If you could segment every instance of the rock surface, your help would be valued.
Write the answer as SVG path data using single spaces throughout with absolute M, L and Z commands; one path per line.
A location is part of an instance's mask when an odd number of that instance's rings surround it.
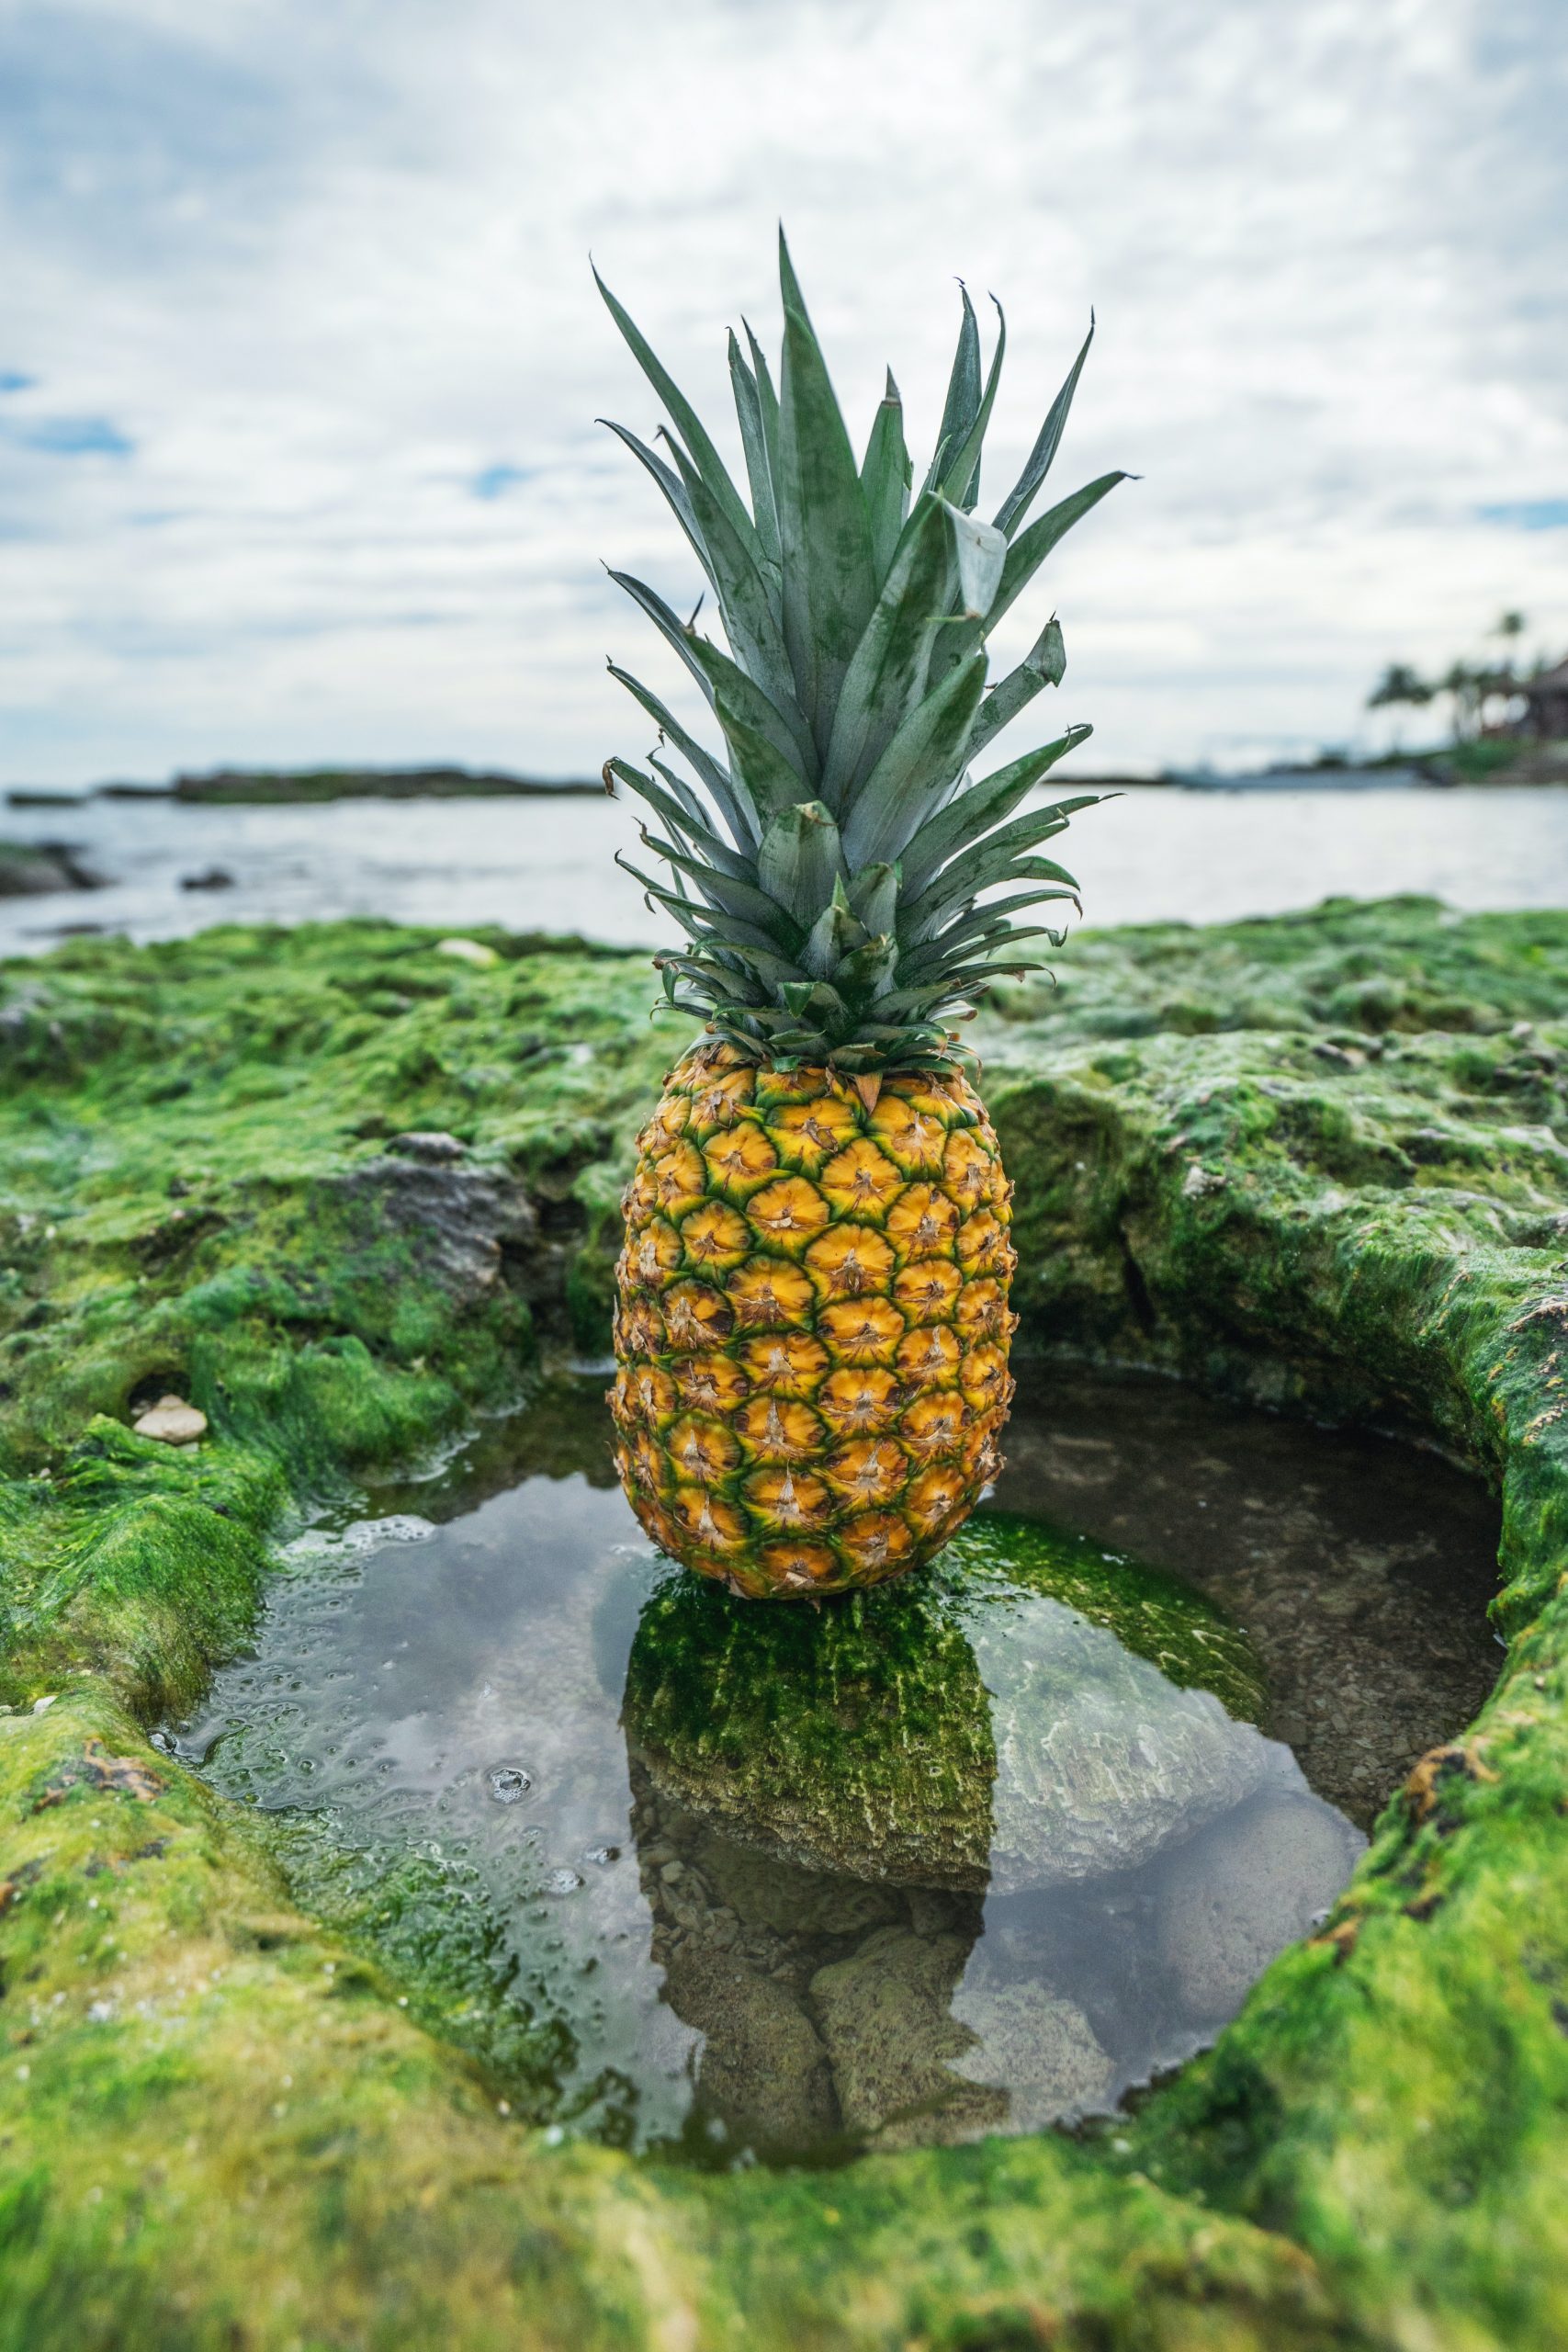
M 502 1272 L 503 1246 L 525 1250 L 536 1238 L 538 1220 L 525 1191 L 502 1170 L 454 1166 L 445 1151 L 416 1156 L 386 1156 L 365 1161 L 330 1181 L 330 1190 L 371 1236 L 389 1235 L 406 1242 L 417 1271 L 460 1306 L 477 1303 L 496 1286 Z
M 991 1888 L 1000 1894 L 1107 1877 L 1140 1867 L 1168 1844 L 1179 1843 L 1248 1795 L 1265 1778 L 1270 1745 L 1252 1726 L 1235 1723 L 1210 1691 L 1179 1689 L 1150 1663 L 1126 1649 L 1109 1628 L 1089 1623 L 1057 1602 L 1033 1596 L 999 1606 L 972 1600 L 960 1610 L 989 1700 L 996 1759 L 988 1863 Z
M 624 1706 L 628 1730 L 652 1779 L 672 1800 L 742 1841 L 817 1870 L 872 1882 L 1003 1892 L 1079 1881 L 1138 1867 L 1168 1840 L 1190 1835 L 1261 1781 L 1268 1744 L 1198 1682 L 1220 1683 L 1236 1706 L 1256 1714 L 1261 1702 L 1246 1641 L 1213 1607 L 1168 1577 L 1100 1553 L 1074 1536 L 982 1513 L 929 1571 L 861 1598 L 850 1611 L 760 1610 L 676 1582 L 649 1604 L 633 1650 Z
M 167 1393 L 154 1406 L 142 1413 L 133 1424 L 134 1433 L 175 1444 L 190 1443 L 204 1435 L 209 1426 L 206 1415 L 175 1394 Z
M 1185 2007 L 1196 2023 L 1215 2023 L 1232 2018 L 1272 1958 L 1319 1925 L 1349 1875 L 1365 1842 L 1340 1815 L 1300 1792 L 1274 1787 L 1259 1792 L 1240 1815 L 1170 1858 L 1158 1921 L 1159 1949 Z

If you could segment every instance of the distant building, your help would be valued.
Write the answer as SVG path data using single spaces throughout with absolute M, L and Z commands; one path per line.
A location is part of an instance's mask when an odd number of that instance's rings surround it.
M 1551 668 L 1517 682 L 1513 691 L 1525 702 L 1525 711 L 1513 730 L 1527 739 L 1546 742 L 1568 741 L 1568 657 Z

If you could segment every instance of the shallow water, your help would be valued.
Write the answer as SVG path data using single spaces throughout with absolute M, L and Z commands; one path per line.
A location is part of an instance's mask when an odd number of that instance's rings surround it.
M 438 1474 L 378 1488 L 355 1518 L 291 1545 L 250 1657 L 231 1667 L 173 1744 L 220 1787 L 275 1814 L 288 1853 L 358 1853 L 361 1884 L 392 1886 L 412 1857 L 424 1874 L 412 1948 L 437 1954 L 457 1931 L 482 1955 L 490 2006 L 527 2029 L 513 2052 L 467 2031 L 524 2113 L 637 2145 L 677 2145 L 709 2161 L 953 2140 L 1096 2113 L 1210 2041 L 1274 1951 L 1312 1927 L 1352 1868 L 1365 1822 L 1420 1751 L 1456 1731 L 1485 1695 L 1498 1658 L 1483 1613 L 1494 1576 L 1495 1514 L 1471 1485 L 1428 1456 L 1219 1408 L 1162 1384 L 1026 1378 L 1010 1436 L 1010 1467 L 959 1576 L 912 1577 L 844 1613 L 736 1608 L 673 1576 L 649 1551 L 612 1479 L 599 1379 L 554 1383 L 533 1410 L 489 1428 Z M 793 1675 L 798 1702 L 771 1748 L 777 1774 L 714 1771 L 728 1733 L 754 1765 L 752 1714 Z M 684 1698 L 664 1671 L 677 1656 L 696 1678 Z
M 596 797 L 538 800 L 349 801 L 318 807 L 231 807 L 94 799 L 73 808 L 0 808 L 0 838 L 72 842 L 108 888 L 0 901 L 0 954 L 35 951 L 53 944 L 65 926 L 121 930 L 139 941 L 188 934 L 216 922 L 294 922 L 359 915 L 459 927 L 490 922 L 587 934 L 612 943 L 637 944 L 660 937 L 636 885 L 611 864 L 616 848 L 636 849 L 636 819 L 628 805 Z M 1074 822 L 1070 860 L 1092 922 L 1226 920 L 1309 906 L 1328 894 L 1433 893 L 1465 910 L 1559 905 L 1568 865 L 1568 788 L 1433 789 L 1381 787 L 1349 792 L 1284 788 L 1251 793 L 1139 788 Z M 182 889 L 182 881 L 219 867 L 232 878 L 226 889 Z

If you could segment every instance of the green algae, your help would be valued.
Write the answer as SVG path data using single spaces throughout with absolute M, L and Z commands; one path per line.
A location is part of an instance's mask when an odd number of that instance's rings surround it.
M 1260 1675 L 1245 1636 L 1178 1579 L 1111 1555 L 1072 1533 L 985 1511 L 970 1521 L 929 1569 L 823 1611 L 767 1611 L 707 1591 L 684 1576 L 671 1579 L 645 1604 L 629 1662 L 623 1713 L 630 1742 L 661 1794 L 741 1842 L 764 1846 L 807 1869 L 920 1885 L 984 1888 L 988 1883 L 997 1759 L 991 1704 L 973 1640 L 976 1611 L 1000 1617 L 997 1638 L 1006 1643 L 1009 1603 L 1042 1598 L 1112 1634 L 1179 1688 L 1213 1690 L 1237 1719 L 1256 1723 L 1263 1709 Z
M 220 933 L 151 950 L 85 941 L 7 972 L 0 1013 L 5 1702 L 53 1705 L 0 1720 L 0 2346 L 1551 2346 L 1568 2335 L 1568 915 L 1456 917 L 1419 900 L 1248 924 L 1084 936 L 1063 957 L 1060 992 L 1010 991 L 977 1035 L 1017 1195 L 1024 1338 L 1422 1435 L 1501 1490 L 1503 1680 L 1475 1728 L 1413 1776 L 1323 1935 L 1280 1957 L 1213 2052 L 1114 2133 L 878 2157 L 834 2175 L 681 2176 L 526 2132 L 478 2066 L 397 2007 L 398 1977 L 300 1911 L 253 1826 L 148 1747 L 143 1725 L 243 1637 L 273 1533 L 336 1483 L 407 1458 L 523 1388 L 541 1337 L 601 1346 L 617 1185 L 632 1132 L 680 1038 L 648 1028 L 639 963 L 489 933 L 497 967 L 457 966 L 431 935 L 375 924 Z M 453 1250 L 432 1257 L 386 1209 L 396 1183 L 341 1184 L 406 1130 L 447 1130 L 487 1182 L 452 1206 Z M 212 1423 L 196 1455 L 152 1453 L 122 1424 L 153 1382 L 194 1396 Z

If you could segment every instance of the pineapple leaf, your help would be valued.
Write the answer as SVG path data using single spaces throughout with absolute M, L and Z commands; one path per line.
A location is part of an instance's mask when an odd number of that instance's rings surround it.
M 834 977 L 840 989 L 848 988 L 860 996 L 869 996 L 874 1000 L 887 991 L 899 960 L 896 938 L 886 933 L 875 935 L 845 956 Z
M 749 549 L 735 533 L 677 445 L 671 445 L 705 549 L 705 567 L 715 588 L 726 632 L 736 659 L 777 706 L 793 700 L 794 684 L 784 649 L 775 601 L 753 552 L 757 542 Z
M 779 989 L 799 979 L 799 966 L 752 926 L 726 918 L 723 929 L 705 929 L 700 934 L 700 946 L 739 958 L 770 985 Z
M 1065 673 L 1066 659 L 1062 633 L 1056 617 L 1052 616 L 1039 639 L 1019 665 L 987 694 L 977 715 L 966 756 L 975 760 L 991 738 L 1021 713 L 1045 684 L 1059 685 Z
M 623 852 L 616 851 L 614 861 L 643 888 L 646 900 L 650 906 L 657 902 L 665 908 L 689 937 L 697 939 L 706 935 L 701 914 L 682 890 L 674 890 L 651 879 L 633 865 Z
M 744 969 L 717 962 L 715 958 L 664 954 L 655 958 L 656 967 L 663 973 L 673 972 L 716 990 L 721 995 L 742 1005 L 758 1006 L 767 1001 L 757 979 Z
M 870 522 L 851 445 L 821 353 L 805 311 L 781 232 L 780 256 L 785 307 L 780 413 L 780 467 L 776 481 L 784 579 L 784 628 L 798 698 L 820 752 L 829 741 L 840 686 L 875 603 Z
M 688 821 L 700 831 L 711 831 L 711 817 L 684 779 L 658 756 L 656 750 L 648 755 L 649 764 L 662 780 L 677 805 L 686 812 Z M 607 787 L 613 763 L 607 763 L 604 771 Z
M 610 674 L 626 686 L 671 742 L 674 744 L 716 801 L 737 845 L 749 850 L 755 847 L 756 830 L 735 792 L 729 775 L 671 714 L 666 706 L 637 679 L 612 662 L 607 664 Z
M 647 378 L 667 407 L 682 441 L 690 451 L 708 489 L 726 513 L 733 527 L 743 539 L 755 534 L 755 526 L 731 481 L 716 449 L 696 414 L 616 298 L 594 268 L 594 280 L 618 328 Z
M 947 468 L 940 487 L 942 495 L 967 513 L 977 503 L 982 447 L 995 401 L 1006 348 L 1007 334 L 1005 316 L 1000 302 L 991 297 L 998 316 L 998 337 L 980 403 L 960 449 Z
M 762 563 L 776 590 L 781 584 L 781 562 L 777 516 L 768 445 L 757 378 L 742 356 L 733 330 L 728 336 L 728 361 Z
M 863 930 L 840 890 L 818 917 L 800 952 L 800 961 L 807 971 L 827 978 L 834 974 L 844 958 L 865 941 Z
M 762 837 L 757 853 L 756 877 L 761 888 L 787 910 L 803 928 L 809 928 L 834 894 L 844 866 L 838 828 L 828 808 L 818 800 L 785 808 L 773 818 Z
M 1002 534 L 943 498 L 941 504 L 951 526 L 956 560 L 962 618 L 985 624 L 1000 584 L 1009 545 Z
M 1031 862 L 1022 854 L 1065 829 L 1066 820 L 1048 810 L 1029 812 L 964 852 L 929 883 L 925 891 L 903 909 L 899 927 L 901 942 L 917 946 L 929 938 L 946 914 L 964 908 L 991 885 L 1032 878 Z
M 717 871 L 741 882 L 754 879 L 753 862 L 720 842 L 694 811 L 683 807 L 679 799 L 625 761 L 613 757 L 606 764 L 606 773 L 613 773 L 633 793 L 640 798 L 694 849 L 699 849 Z
M 927 882 L 949 858 L 969 842 L 977 842 L 1002 822 L 1056 762 L 1093 731 L 1087 724 L 1075 726 L 1051 743 L 1021 757 L 959 795 L 922 828 L 903 859 L 905 885 L 911 899 L 917 899 Z
M 637 458 L 657 483 L 685 534 L 707 577 L 714 580 L 708 550 L 686 486 L 678 473 L 664 462 L 657 453 L 628 429 L 606 417 L 595 420 L 611 431 Z
M 962 309 L 960 330 L 935 450 L 922 490 L 932 492 L 946 477 L 950 458 L 954 458 L 966 441 L 982 401 L 979 336 L 976 319 L 967 289 L 960 279 Z
M 964 913 L 917 948 L 904 950 L 900 963 L 900 975 L 912 982 L 956 963 L 960 950 L 966 952 L 965 943 L 995 922 L 1003 922 L 1040 902 L 1040 894 L 1031 888 L 1000 899 L 988 900 Z M 1075 893 L 1078 887 L 1072 876 L 1048 860 L 1030 859 L 1029 864 Z
M 1122 481 L 1134 478 L 1123 470 L 1114 470 L 1097 479 L 1049 510 L 1021 532 L 1010 546 L 998 594 L 988 617 L 992 626 L 1005 614 L 1050 553 L 1071 528 Z
M 632 598 L 678 653 L 710 703 L 714 700 L 714 689 L 692 649 L 692 636 L 670 606 L 653 590 L 632 576 L 611 569 L 608 576 Z
M 773 486 L 776 522 L 777 487 L 780 462 L 779 415 L 778 398 L 765 356 L 748 322 L 743 320 L 748 340 L 771 482 Z
M 902 536 L 871 618 L 845 676 L 823 771 L 823 791 L 830 805 L 844 808 L 908 709 L 923 693 L 934 629 L 951 594 L 952 551 L 943 509 L 934 498 L 920 501 Z
M 957 667 L 904 718 L 854 801 L 844 826 L 845 854 L 852 869 L 897 856 L 933 816 L 959 773 L 985 678 L 985 655 L 977 652 Z
M 1010 537 L 1037 493 L 1054 460 L 1063 435 L 1077 384 L 1096 331 L 1092 314 L 1090 327 L 1071 370 L 1054 401 L 1019 480 L 994 517 L 996 526 Z
M 755 710 L 751 699 L 742 694 L 731 701 L 734 681 L 727 681 L 718 696 L 716 713 L 729 752 L 732 770 L 757 817 L 759 835 L 772 817 L 784 808 L 798 804 L 803 790 L 810 789 L 797 769 L 747 713 Z
M 764 687 L 719 647 L 690 629 L 683 639 L 704 678 L 721 725 L 727 725 L 727 715 L 750 728 L 773 750 L 779 762 L 792 771 L 797 785 L 810 786 L 816 779 L 815 749 L 798 740 L 799 713 L 792 703 L 784 710 L 771 699 Z M 789 794 L 791 801 L 801 797 L 797 789 Z
M 870 523 L 874 577 L 879 584 L 885 582 L 908 514 L 913 467 L 905 440 L 901 400 L 891 371 L 887 370 L 886 393 L 877 410 L 859 477 Z
M 751 884 L 722 874 L 669 842 L 643 831 L 644 845 L 676 869 L 691 876 L 702 897 L 721 913 L 753 922 L 789 953 L 795 952 L 802 929 L 775 899 Z
M 901 871 L 897 865 L 879 863 L 863 867 L 849 880 L 848 895 L 852 910 L 870 933 L 878 934 L 893 931 L 901 882 Z

